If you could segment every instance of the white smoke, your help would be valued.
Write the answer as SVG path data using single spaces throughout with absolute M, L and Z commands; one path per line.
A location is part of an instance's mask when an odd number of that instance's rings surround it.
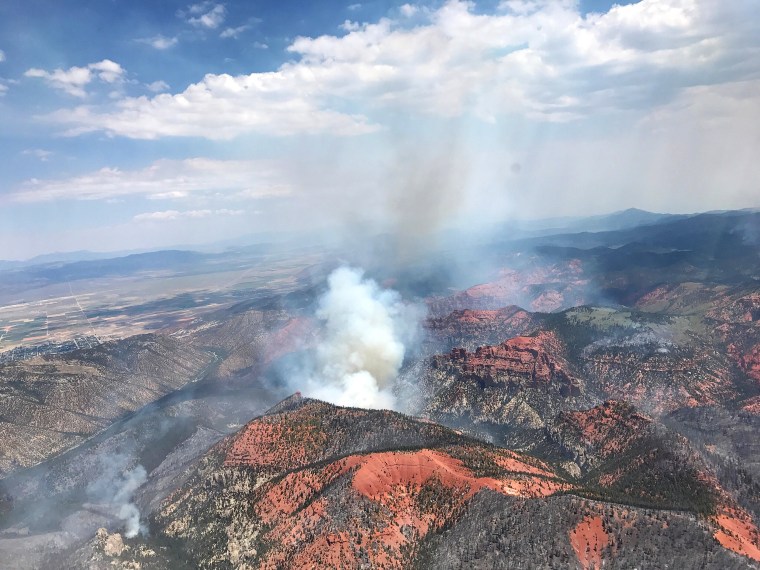
M 125 537 L 132 538 L 146 531 L 145 527 L 140 521 L 140 515 L 138 507 L 132 501 L 135 492 L 147 479 L 147 472 L 141 464 L 131 469 L 127 469 L 128 459 L 127 455 L 108 455 L 100 457 L 104 472 L 87 488 L 88 495 L 106 507 L 110 515 L 123 522 L 125 526 Z
M 317 346 L 314 370 L 308 377 L 304 390 L 307 395 L 341 405 L 369 408 L 397 408 L 392 388 L 404 358 L 407 343 L 412 339 L 417 327 L 419 313 L 412 307 L 404 304 L 397 292 L 381 288 L 372 279 L 365 279 L 361 270 L 343 267 L 333 271 L 328 280 L 329 289 L 320 300 L 317 315 L 324 323 L 323 341 Z

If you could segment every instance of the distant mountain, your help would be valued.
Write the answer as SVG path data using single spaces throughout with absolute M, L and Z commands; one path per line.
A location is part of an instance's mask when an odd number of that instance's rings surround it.
M 613 231 L 654 224 L 665 221 L 687 217 L 686 215 L 680 215 L 656 213 L 634 208 L 606 214 L 582 217 L 573 217 L 551 218 L 526 221 L 518 221 L 510 222 L 510 228 L 537 235 L 548 235 L 560 233 L 567 233 Z
M 205 244 L 183 244 L 160 250 L 126 250 L 106 252 L 83 250 L 64 252 L 53 252 L 36 256 L 25 260 L 0 260 L 0 270 L 41 265 L 112 259 L 119 259 L 137 254 L 158 253 L 165 251 L 193 251 L 209 254 L 219 253 L 225 250 L 235 250 L 253 248 L 321 243 L 328 247 L 334 247 L 337 243 L 329 233 L 321 232 L 300 233 L 296 232 L 261 232 Z M 633 208 L 609 214 L 586 217 L 556 218 L 542 220 L 510 222 L 514 228 L 543 235 L 570 231 L 601 231 L 622 229 L 655 223 L 665 219 L 679 217 L 667 214 L 660 214 Z
M 4 260 L 0 260 L 0 270 L 35 266 L 35 265 L 58 264 L 85 261 L 109 259 L 122 257 L 138 253 L 143 253 L 143 250 L 130 250 L 106 252 L 96 252 L 85 250 L 62 252 L 56 252 L 40 255 L 24 260 L 12 261 Z

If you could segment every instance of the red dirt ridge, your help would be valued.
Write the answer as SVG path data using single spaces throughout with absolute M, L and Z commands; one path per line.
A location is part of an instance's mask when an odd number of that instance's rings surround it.
M 254 508 L 265 523 L 273 525 L 264 538 L 279 545 L 268 551 L 261 568 L 280 568 L 285 561 L 290 568 L 324 567 L 351 568 L 359 565 L 357 548 L 361 548 L 373 568 L 404 568 L 408 555 L 405 548 L 429 533 L 439 529 L 479 491 L 486 488 L 505 494 L 528 498 L 545 497 L 570 488 L 568 484 L 553 478 L 551 471 L 544 471 L 539 462 L 525 462 L 514 452 L 492 451 L 494 461 L 512 472 L 498 477 L 479 477 L 451 452 L 468 457 L 483 450 L 458 446 L 450 451 L 424 449 L 412 452 L 379 452 L 362 455 L 352 455 L 319 468 L 309 468 L 289 474 L 270 488 Z M 336 505 L 323 491 L 347 473 L 350 478 L 351 489 L 370 503 L 356 503 L 356 507 Z M 335 508 L 341 509 L 343 524 L 326 524 Z
M 476 285 L 449 297 L 430 300 L 429 305 L 433 314 L 446 314 L 457 309 L 493 309 L 509 305 L 520 305 L 535 311 L 548 312 L 584 304 L 589 281 L 585 278 L 581 260 L 575 259 L 560 263 L 548 264 L 535 258 L 531 261 L 521 259 L 517 262 L 524 267 L 520 269 L 506 268 L 502 269 L 493 281 Z
M 496 346 L 485 346 L 477 348 L 474 353 L 458 348 L 453 349 L 448 357 L 452 363 L 460 365 L 463 372 L 487 377 L 495 381 L 501 375 L 523 378 L 535 385 L 556 382 L 566 385 L 571 394 L 579 393 L 578 381 L 568 373 L 569 365 L 562 356 L 564 348 L 553 332 L 541 331 L 535 336 L 524 336 L 516 337 Z
M 281 471 L 297 468 L 319 460 L 328 439 L 328 435 L 311 422 L 307 412 L 302 414 L 300 410 L 291 414 L 285 420 L 281 415 L 265 416 L 251 422 L 234 437 L 228 450 L 224 462 L 225 466 L 248 465 L 255 465 L 264 470 Z
M 483 310 L 465 309 L 452 312 L 446 319 L 454 322 L 459 326 L 466 326 L 469 328 L 497 323 L 502 326 L 510 326 L 518 328 L 533 321 L 530 313 L 516 306 L 510 306 L 505 308 L 490 310 Z
M 760 562 L 760 533 L 749 515 L 740 508 L 724 508 L 722 512 L 715 517 L 714 521 L 718 528 L 714 534 L 715 539 L 724 547 L 739 554 Z
M 602 568 L 602 551 L 608 546 L 610 541 L 608 533 L 604 529 L 602 516 L 587 516 L 574 528 L 569 532 L 570 542 L 578 558 L 580 564 L 583 569 Z

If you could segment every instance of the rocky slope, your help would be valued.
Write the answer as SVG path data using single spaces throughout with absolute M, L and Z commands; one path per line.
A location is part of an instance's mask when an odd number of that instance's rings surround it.
M 613 403 L 559 420 L 566 449 L 586 449 L 583 472 L 575 477 L 535 457 L 484 444 L 438 425 L 390 412 L 341 408 L 295 395 L 213 447 L 193 468 L 185 483 L 165 499 L 151 518 L 150 535 L 129 540 L 105 533 L 65 557 L 63 567 L 127 567 L 163 568 L 180 557 L 189 568 L 481 568 L 502 567 L 507 559 L 516 568 L 627 567 L 629 561 L 648 562 L 654 567 L 744 568 L 752 564 L 759 541 L 752 521 L 709 480 L 687 471 L 673 482 L 673 489 L 689 481 L 690 490 L 676 506 L 652 470 L 640 474 L 643 489 L 664 489 L 660 495 L 651 495 L 649 509 L 620 503 L 630 485 L 622 488 L 613 504 L 606 495 L 585 482 L 601 483 L 589 475 L 613 455 L 638 446 L 649 420 L 624 405 Z M 608 437 L 600 435 L 606 423 L 617 419 L 627 427 Z M 704 507 L 691 497 L 702 494 L 716 499 Z
M 668 430 L 627 403 L 618 401 L 609 401 L 588 410 L 559 413 L 547 429 L 547 442 L 533 450 L 536 454 L 569 460 L 577 469 L 572 468 L 586 488 L 604 498 L 615 498 L 627 504 L 710 513 L 718 503 L 717 484 L 708 467 L 693 450 L 685 438 Z
M 168 498 L 155 516 L 151 529 L 175 548 L 185 549 L 199 567 L 277 568 L 286 567 L 406 567 L 415 556 L 420 540 L 451 522 L 482 488 L 513 496 L 536 498 L 571 489 L 571 485 L 541 461 L 479 443 L 435 424 L 418 422 L 393 412 L 338 408 L 321 402 L 294 398 L 216 446 L 201 462 L 188 483 Z
M 506 424 L 504 405 L 523 407 L 522 416 L 552 417 L 559 410 L 576 408 L 610 399 L 626 400 L 645 411 L 659 416 L 687 406 L 725 405 L 760 394 L 760 384 L 755 377 L 760 366 L 760 327 L 750 320 L 738 324 L 716 320 L 715 307 L 727 302 L 739 303 L 743 311 L 746 297 L 724 299 L 723 287 L 718 293 L 700 291 L 701 306 L 691 305 L 691 311 L 671 314 L 645 312 L 619 307 L 578 307 L 549 315 L 526 312 L 514 307 L 490 311 L 463 310 L 428 320 L 430 347 L 440 349 L 439 354 L 411 366 L 405 377 L 405 384 L 414 384 L 422 377 L 422 394 L 417 398 L 415 411 L 459 417 L 468 414 L 473 421 Z M 543 377 L 542 368 L 556 368 L 542 393 L 536 379 Z M 495 344 L 479 344 L 516 331 L 521 331 L 519 336 L 502 338 Z M 525 367 L 537 369 L 534 381 L 528 381 Z
M 61 451 L 81 443 L 91 435 L 107 427 L 115 420 L 176 390 L 196 378 L 212 362 L 213 354 L 189 346 L 176 338 L 158 335 L 144 335 L 105 343 L 95 348 L 8 364 L 0 366 L 0 478 L 18 468 L 33 465 Z
M 446 352 L 453 348 L 465 348 L 473 352 L 478 346 L 498 344 L 509 338 L 530 333 L 537 329 L 541 321 L 540 317 L 515 305 L 493 310 L 478 310 L 468 309 L 455 311 L 445 316 L 430 319 L 424 324 L 431 343 L 440 350 Z
M 453 269 L 421 275 L 416 265 L 380 281 L 431 307 L 423 345 L 409 348 L 396 395 L 421 420 L 391 412 L 349 409 L 295 397 L 239 428 L 278 394 L 277 364 L 311 349 L 320 335 L 307 307 L 319 295 L 323 273 L 315 272 L 309 288 L 288 299 L 247 300 L 171 331 L 178 348 L 188 347 L 189 359 L 213 349 L 220 361 L 193 390 L 185 389 L 111 431 L 43 464 L 0 482 L 0 522 L 11 521 L 0 532 L 0 556 L 19 568 L 40 567 L 47 552 L 49 568 L 299 568 L 303 567 L 412 568 L 757 568 L 760 564 L 760 449 L 756 443 L 760 405 L 760 280 L 757 242 L 739 232 L 733 214 L 695 217 L 653 227 L 540 238 L 482 248 L 470 261 L 476 273 Z M 147 535 L 127 539 L 117 514 L 87 495 L 88 479 L 104 470 L 101 457 L 124 456 L 124 470 L 145 469 L 147 481 L 130 497 L 151 529 Z M 10 383 L 22 408 L 33 409 L 39 400 Z M 74 414 L 64 423 L 85 430 L 90 417 Z M 46 519 L 62 520 L 62 530 L 54 532 Z M 739 214 L 756 227 L 760 214 Z M 73 373 L 49 384 L 65 387 Z M 99 367 L 97 354 L 81 366 Z
M 579 259 L 557 260 L 538 255 L 526 260 L 518 254 L 505 260 L 505 266 L 498 273 L 493 281 L 476 285 L 449 297 L 433 299 L 428 304 L 433 315 L 444 315 L 456 310 L 474 309 L 479 310 L 497 309 L 509 305 L 519 305 L 533 311 L 550 312 L 584 304 L 590 302 L 591 289 L 589 280 L 582 263 Z
M 495 346 L 482 346 L 472 351 L 461 348 L 452 349 L 448 354 L 432 356 L 406 372 L 407 383 L 416 385 L 418 399 L 412 405 L 415 411 L 438 421 L 464 429 L 475 428 L 480 435 L 489 434 L 499 442 L 520 445 L 531 440 L 559 411 L 592 405 L 599 400 L 587 391 L 568 359 L 566 347 L 555 333 L 543 330 L 529 336 L 515 337 Z
M 266 370 L 267 366 L 287 353 L 308 347 L 315 333 L 315 323 L 311 319 L 293 315 L 282 309 L 250 309 L 235 306 L 212 315 L 178 334 L 199 349 L 212 348 L 222 354 L 222 359 L 214 374 L 217 379 L 224 382 L 249 381 L 254 380 Z

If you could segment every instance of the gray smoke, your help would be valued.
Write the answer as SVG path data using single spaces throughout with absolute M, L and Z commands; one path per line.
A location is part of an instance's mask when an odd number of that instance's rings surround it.
M 317 315 L 324 324 L 322 340 L 317 347 L 313 369 L 305 372 L 305 386 L 301 388 L 308 395 L 340 405 L 370 408 L 397 408 L 392 388 L 404 359 L 407 344 L 413 340 L 419 323 L 420 312 L 415 307 L 405 304 L 397 292 L 380 288 L 374 280 L 364 278 L 362 270 L 343 267 L 333 271 L 328 279 L 329 290 L 320 299 Z
M 469 174 L 469 160 L 464 154 L 459 133 L 454 129 L 438 133 L 440 137 L 434 145 L 419 146 L 398 141 L 398 152 L 383 185 L 383 191 L 387 193 L 387 211 L 390 234 L 393 238 L 396 262 L 409 262 L 423 256 L 437 244 L 440 232 L 455 222 L 466 206 Z
M 87 487 L 88 497 L 104 506 L 111 516 L 123 522 L 125 526 L 125 537 L 130 538 L 135 537 L 139 533 L 144 533 L 146 529 L 141 523 L 139 510 L 132 500 L 135 491 L 147 481 L 147 472 L 141 464 L 133 468 L 128 468 L 129 459 L 127 455 L 118 454 L 114 455 L 104 455 L 99 458 L 104 471 L 101 476 Z

